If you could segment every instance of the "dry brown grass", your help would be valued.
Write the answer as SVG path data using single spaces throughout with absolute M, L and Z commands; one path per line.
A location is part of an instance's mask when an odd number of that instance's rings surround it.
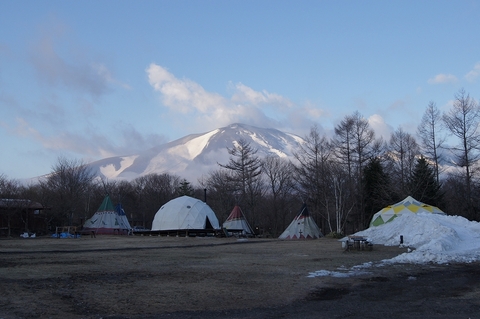
M 0 277 L 2 281 L 0 308 L 25 317 L 34 314 L 42 314 L 47 317 L 62 314 L 67 317 L 77 316 L 82 317 L 89 314 L 154 314 L 184 310 L 210 310 L 265 307 L 282 305 L 306 296 L 311 288 L 317 285 L 322 278 L 307 278 L 308 274 L 321 269 L 334 270 L 340 266 L 349 267 L 367 262 L 390 258 L 402 252 L 398 247 L 374 247 L 374 251 L 360 251 L 344 252 L 338 240 L 330 239 L 290 241 L 259 239 L 209 238 L 130 236 L 97 236 L 97 238 L 60 239 L 46 238 L 0 240 Z

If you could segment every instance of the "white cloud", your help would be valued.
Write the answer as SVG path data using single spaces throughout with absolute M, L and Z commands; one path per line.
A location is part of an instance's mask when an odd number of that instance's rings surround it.
M 32 51 L 32 60 L 39 80 L 52 86 L 63 85 L 68 88 L 97 97 L 105 94 L 108 90 L 108 82 L 105 78 L 105 71 L 101 72 L 96 65 L 79 61 L 75 62 L 71 62 L 66 60 L 56 53 L 52 39 L 42 38 Z
M 124 88 L 124 89 L 131 90 L 131 86 L 116 79 L 112 74 L 105 64 L 101 63 L 92 63 L 91 65 L 92 69 L 94 69 L 99 77 L 103 78 L 107 83 L 110 83 L 118 85 Z
M 443 104 L 439 106 L 439 110 L 442 112 L 448 112 L 454 104 L 456 102 L 452 99 L 451 99 L 447 101 Z
M 468 72 L 465 76 L 466 80 L 470 82 L 472 82 L 476 80 L 476 79 L 480 74 L 480 62 L 477 62 L 472 70 Z
M 30 50 L 31 59 L 39 80 L 40 81 L 49 85 L 54 86 L 62 85 L 67 88 L 96 97 L 98 97 L 111 91 L 111 85 L 118 85 L 126 89 L 131 89 L 128 85 L 121 82 L 115 79 L 110 69 L 103 63 L 96 61 L 84 50 L 71 42 L 71 37 L 67 37 L 67 27 L 61 23 L 53 21 L 46 26 L 40 26 L 41 34 Z
M 377 137 L 381 137 L 385 140 L 388 141 L 390 138 L 391 133 L 393 132 L 393 128 L 385 122 L 384 118 L 381 116 L 377 114 L 372 114 L 368 119 L 369 124 L 370 126 L 374 131 Z
M 18 117 L 16 119 L 16 127 L 12 128 L 15 135 L 23 137 L 28 136 L 32 136 L 32 135 L 36 137 L 40 136 L 40 135 L 39 131 L 38 131 L 31 126 L 29 124 L 24 118 Z
M 231 99 L 234 102 L 239 102 L 246 103 L 259 106 L 264 105 L 275 105 L 281 107 L 280 108 L 293 106 L 293 103 L 288 100 L 280 95 L 273 93 L 269 93 L 268 91 L 264 90 L 261 92 L 256 91 L 249 87 L 241 83 L 235 84 L 235 92 Z
M 441 84 L 454 83 L 458 81 L 457 77 L 451 74 L 439 74 L 434 77 L 429 79 L 428 82 L 430 84 Z
M 188 123 L 189 131 L 209 130 L 237 122 L 261 126 L 278 126 L 281 122 L 285 123 L 291 113 L 299 107 L 283 96 L 263 90 L 259 92 L 241 83 L 229 86 L 233 89 L 232 97 L 224 97 L 217 93 L 208 92 L 199 84 L 188 79 L 179 79 L 163 67 L 152 63 L 146 70 L 149 83 L 160 94 L 163 105 L 169 108 L 170 112 L 184 114 L 189 119 L 183 118 L 182 121 Z
M 39 142 L 43 148 L 51 152 L 61 154 L 64 152 L 69 152 L 80 155 L 83 157 L 88 156 L 94 159 L 103 158 L 120 155 L 128 155 L 137 153 L 166 142 L 166 137 L 156 134 L 142 135 L 131 124 L 118 123 L 115 127 L 115 136 L 117 143 L 107 136 L 99 132 L 95 129 L 85 129 L 80 132 L 69 131 L 55 132 L 48 134 L 38 130 L 24 118 L 16 118 L 16 126 L 12 127 L 7 127 L 13 135 L 21 137 L 29 137 Z
M 162 94 L 162 98 L 164 105 L 176 111 L 180 111 L 182 113 L 186 113 L 196 111 L 203 113 L 212 112 L 219 106 L 225 105 L 225 101 L 223 97 L 217 94 L 207 92 L 199 84 L 187 79 L 182 80 L 178 79 L 164 68 L 155 64 L 151 64 L 146 70 L 148 75 L 149 83 L 154 89 Z
M 305 115 L 308 117 L 313 120 L 318 120 L 325 114 L 324 110 L 321 109 L 316 107 L 309 106 L 305 106 L 305 107 L 301 109 L 304 111 L 304 115 Z

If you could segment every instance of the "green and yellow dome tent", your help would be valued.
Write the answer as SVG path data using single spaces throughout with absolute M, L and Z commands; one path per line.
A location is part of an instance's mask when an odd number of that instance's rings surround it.
M 391 221 L 397 217 L 403 214 L 414 214 L 423 212 L 430 213 L 440 214 L 445 215 L 445 213 L 436 206 L 429 205 L 416 200 L 413 197 L 409 196 L 402 201 L 392 205 L 387 206 L 375 214 L 372 218 L 370 223 L 370 227 L 374 226 L 378 226 L 386 223 Z

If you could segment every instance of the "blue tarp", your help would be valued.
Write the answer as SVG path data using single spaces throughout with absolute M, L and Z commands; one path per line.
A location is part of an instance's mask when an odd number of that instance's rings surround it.
M 61 233 L 57 235 L 58 234 L 53 234 L 52 237 L 55 238 L 74 238 L 76 237 L 72 234 L 63 232 Z M 77 237 L 80 237 L 80 235 L 77 235 Z

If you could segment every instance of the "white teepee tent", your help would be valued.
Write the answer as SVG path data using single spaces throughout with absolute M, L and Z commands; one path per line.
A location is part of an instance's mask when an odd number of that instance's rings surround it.
M 121 229 L 127 229 L 130 231 L 132 228 L 129 222 L 125 212 L 121 203 L 118 203 L 115 208 L 116 211 L 118 215 L 118 219 L 120 226 Z
M 279 237 L 279 239 L 316 239 L 324 236 L 323 235 L 320 229 L 310 215 L 307 208 L 306 204 L 304 203 L 301 210 L 291 223 L 286 229 Z
M 223 224 L 223 228 L 230 233 L 234 232 L 239 233 L 242 235 L 253 235 L 254 233 L 252 229 L 248 223 L 243 213 L 238 205 L 236 205 L 226 220 Z
M 92 230 L 99 234 L 128 234 L 131 229 L 130 225 L 122 208 L 122 212 L 123 216 L 120 216 L 113 204 L 109 196 L 110 195 L 106 195 L 102 203 L 95 213 L 91 218 L 86 220 L 83 226 L 83 230 Z

